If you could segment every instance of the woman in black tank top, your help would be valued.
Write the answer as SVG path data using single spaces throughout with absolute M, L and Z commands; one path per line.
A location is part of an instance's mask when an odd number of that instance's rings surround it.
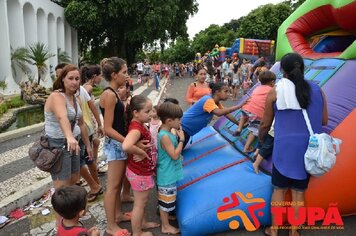
M 126 166 L 127 155 L 122 149 L 121 144 L 123 141 L 126 134 L 124 115 L 124 105 L 120 100 L 116 91 L 117 91 L 119 87 L 125 85 L 125 82 L 128 77 L 126 62 L 122 59 L 115 57 L 102 59 L 101 65 L 102 73 L 105 79 L 109 82 L 109 86 L 105 89 L 100 98 L 100 109 L 104 118 L 104 129 L 106 137 L 104 145 L 104 152 L 107 157 L 108 161 L 107 183 L 106 192 L 104 196 L 104 204 L 107 220 L 107 225 L 106 232 L 111 235 L 114 235 L 118 232 L 122 233 L 119 235 L 129 235 L 128 231 L 119 227 L 116 223 L 124 219 L 124 215 L 121 211 L 121 202 L 120 195 L 122 183 L 122 180 Z M 117 211 L 118 208 L 120 212 L 116 215 Z

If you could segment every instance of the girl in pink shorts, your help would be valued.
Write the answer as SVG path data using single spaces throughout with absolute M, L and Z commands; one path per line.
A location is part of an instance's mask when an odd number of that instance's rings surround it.
M 141 230 L 150 228 L 159 227 L 159 224 L 154 222 L 147 222 L 144 217 L 144 210 L 149 197 L 150 190 L 155 187 L 153 176 L 155 172 L 156 164 L 156 157 L 152 155 L 151 144 L 151 135 L 149 129 L 145 124 L 150 122 L 152 114 L 152 102 L 147 98 L 141 95 L 136 95 L 131 100 L 127 108 L 128 119 L 130 122 L 127 135 L 122 145 L 123 146 L 123 150 L 130 154 L 128 160 L 128 164 L 126 170 L 126 175 L 131 185 L 134 196 L 134 203 L 131 220 L 133 236 L 148 236 L 153 234 L 150 232 L 144 232 Z

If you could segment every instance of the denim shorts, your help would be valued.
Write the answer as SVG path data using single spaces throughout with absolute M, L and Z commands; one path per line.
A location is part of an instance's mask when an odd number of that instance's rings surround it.
M 116 161 L 114 160 L 122 161 L 127 159 L 127 153 L 123 151 L 122 144 L 114 139 L 106 137 L 105 140 L 103 148 L 104 153 L 107 158 L 107 161 Z
M 66 140 L 63 138 L 58 139 L 56 138 L 52 138 L 48 137 L 50 147 L 57 148 L 61 148 L 65 147 L 63 151 L 62 162 L 61 170 L 57 173 L 53 174 L 52 172 L 51 174 L 52 180 L 59 180 L 61 181 L 70 179 L 72 174 L 79 174 L 80 166 L 80 164 L 79 155 L 71 154 L 71 153 L 67 151 L 66 144 Z
M 85 165 L 89 165 L 93 163 L 94 161 L 94 159 L 89 159 L 85 144 L 84 145 L 83 139 L 80 139 L 79 143 L 80 147 L 80 168 L 84 166 Z M 93 135 L 90 135 L 89 138 L 90 143 L 92 144 L 93 139 Z

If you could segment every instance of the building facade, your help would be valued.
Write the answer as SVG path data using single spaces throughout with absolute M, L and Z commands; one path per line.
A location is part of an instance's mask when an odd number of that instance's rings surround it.
M 51 54 L 56 55 L 47 60 L 47 71 L 41 84 L 47 87 L 52 87 L 51 73 L 54 73 L 54 69 L 58 62 L 57 55 L 57 50 L 65 51 L 74 64 L 78 64 L 78 45 L 77 32 L 65 21 L 63 8 L 49 0 L 0 0 L 0 81 L 5 81 L 6 85 L 6 89 L 0 91 L 0 93 L 7 94 L 14 94 L 20 92 L 19 82 L 28 80 L 29 76 L 20 72 L 15 75 L 11 67 L 11 49 L 15 50 L 20 47 L 27 47 L 38 42 L 45 44 Z M 37 71 L 34 65 L 30 65 L 31 71 L 30 76 L 37 79 Z

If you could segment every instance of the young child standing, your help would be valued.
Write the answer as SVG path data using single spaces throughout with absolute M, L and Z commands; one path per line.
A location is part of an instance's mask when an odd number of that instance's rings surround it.
M 251 132 L 248 137 L 243 152 L 249 152 L 253 151 L 253 147 L 251 145 L 255 138 L 258 134 L 259 125 L 264 113 L 266 100 L 268 92 L 273 88 L 276 78 L 275 74 L 270 71 L 264 71 L 259 74 L 259 80 L 262 84 L 256 88 L 253 92 L 249 100 L 243 105 L 242 110 L 242 114 L 240 118 L 238 128 L 234 135 L 239 135 L 247 122 L 249 121 L 248 128 Z
M 178 228 L 176 228 L 169 224 L 169 212 L 172 212 L 175 208 L 175 204 L 177 192 L 177 181 L 183 178 L 182 160 L 181 153 L 183 148 L 184 138 L 184 133 L 180 126 L 180 121 L 183 114 L 182 109 L 177 105 L 171 102 L 163 102 L 158 109 L 158 115 L 162 122 L 161 128 L 158 135 L 158 152 L 157 175 L 158 197 L 161 221 L 162 225 L 161 228 L 162 233 L 169 234 L 177 234 L 180 232 Z M 177 134 L 179 138 L 179 142 L 174 134 L 170 133 L 172 129 L 177 130 Z
M 157 114 L 158 106 L 154 106 L 152 112 L 152 118 L 149 124 L 149 129 L 151 134 L 152 142 L 152 154 L 155 160 L 156 159 L 157 161 L 157 141 L 159 129 L 162 123 L 160 119 Z
M 147 148 L 145 151 L 136 146 L 136 143 L 145 141 L 151 144 L 151 135 L 149 130 L 145 123 L 150 123 L 152 112 L 152 102 L 147 98 L 141 95 L 136 95 L 131 99 L 130 104 L 127 108 L 127 113 L 130 124 L 128 129 L 128 133 L 123 143 L 123 150 L 132 155 L 129 156 L 128 163 L 126 170 L 126 175 L 131 185 L 134 196 L 134 203 L 131 220 L 133 236 L 151 236 L 152 232 L 144 232 L 141 230 L 145 229 L 159 227 L 159 224 L 154 222 L 146 222 L 144 215 L 145 207 L 148 200 L 150 191 L 155 185 L 153 177 L 155 172 L 156 162 L 152 155 L 151 147 Z
M 82 187 L 75 185 L 57 188 L 51 199 L 51 203 L 55 211 L 62 217 L 60 225 L 58 226 L 57 233 L 58 236 L 100 236 L 100 233 L 97 227 L 93 227 L 87 230 L 79 220 L 79 218 L 85 215 L 86 210 L 87 198 L 87 194 L 86 190 Z

